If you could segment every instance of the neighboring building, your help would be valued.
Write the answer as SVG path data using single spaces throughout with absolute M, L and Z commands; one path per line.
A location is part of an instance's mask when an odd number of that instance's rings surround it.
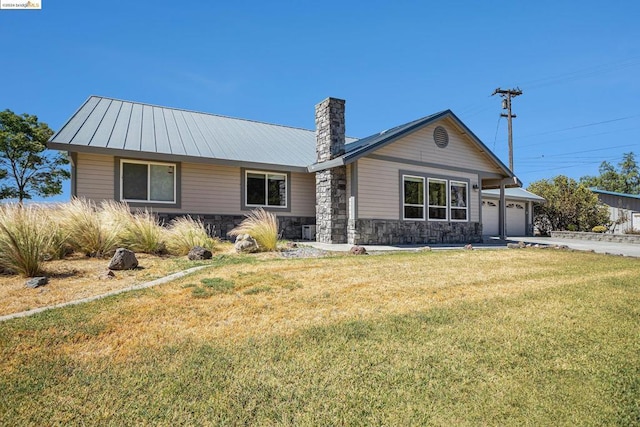
M 640 231 L 640 195 L 636 195 L 612 192 L 608 191 L 600 190 L 596 188 L 590 188 L 591 191 L 597 195 L 599 200 L 608 207 L 612 223 L 615 223 L 610 228 L 615 234 L 622 234 L 633 230 Z
M 533 219 L 533 207 L 534 203 L 544 203 L 545 199 L 521 188 L 509 188 L 505 190 L 506 208 L 506 235 L 512 237 L 525 236 L 529 236 L 533 235 L 534 226 Z M 482 205 L 482 214 L 483 234 L 486 236 L 500 236 L 499 221 L 499 202 L 500 194 L 499 190 L 482 190 L 482 196 L 483 200 Z
M 132 207 L 150 208 L 166 219 L 185 214 L 195 215 L 213 226 L 216 234 L 223 237 L 251 210 L 260 207 L 277 213 L 285 238 L 301 239 L 303 227 L 308 231 L 315 229 L 317 241 L 333 243 L 370 244 L 399 244 L 477 242 L 483 240 L 482 190 L 498 189 L 487 195 L 492 202 L 499 201 L 497 234 L 504 235 L 508 210 L 505 188 L 522 186 L 517 178 L 449 109 L 361 139 L 345 137 L 344 100 L 328 98 L 316 106 L 316 131 L 312 131 L 165 107 L 91 96 L 49 141 L 49 148 L 68 151 L 72 162 L 72 195 L 99 202 L 106 199 L 124 200 Z

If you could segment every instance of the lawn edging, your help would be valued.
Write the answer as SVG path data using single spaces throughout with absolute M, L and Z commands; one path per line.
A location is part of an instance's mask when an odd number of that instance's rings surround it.
M 112 291 L 102 294 L 66 302 L 44 307 L 37 308 L 11 314 L 0 316 L 0 322 L 17 318 L 26 317 L 49 310 L 59 308 L 86 303 L 122 293 L 137 290 L 148 288 L 173 281 L 210 266 L 206 265 L 201 265 L 178 272 L 147 282 Z

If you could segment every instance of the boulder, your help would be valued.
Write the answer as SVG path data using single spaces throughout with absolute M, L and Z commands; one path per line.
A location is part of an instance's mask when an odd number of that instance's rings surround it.
M 464 249 L 467 250 L 472 250 L 474 249 L 472 244 L 468 244 L 464 246 Z
M 433 250 L 430 248 L 432 247 L 426 246 L 420 248 L 417 250 L 421 251 L 425 251 L 425 252 Z
M 367 255 L 367 252 L 365 247 L 356 245 L 350 248 L 350 254 L 355 255 Z
M 136 268 L 138 265 L 138 261 L 136 257 L 134 252 L 125 248 L 118 248 L 115 253 L 108 266 L 108 270 L 128 270 Z
M 46 285 L 48 282 L 48 278 L 43 276 L 39 277 L 34 277 L 28 280 L 25 284 L 26 287 L 31 288 L 37 288 Z
M 195 246 L 189 251 L 188 256 L 187 254 L 189 260 L 206 260 L 211 259 L 213 255 L 211 251 L 203 247 L 199 246 Z
M 236 239 L 234 247 L 236 252 L 241 253 L 253 253 L 259 251 L 259 247 L 257 242 L 254 238 L 247 234 L 242 234 L 244 235 L 239 235 Z

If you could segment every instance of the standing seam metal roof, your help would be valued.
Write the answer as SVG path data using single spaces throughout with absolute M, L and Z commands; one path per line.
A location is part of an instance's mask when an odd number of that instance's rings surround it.
M 217 115 L 138 103 L 96 96 L 91 96 L 62 128 L 49 141 L 49 147 L 57 149 L 102 152 L 106 150 L 121 150 L 128 153 L 155 153 L 168 156 L 186 156 L 191 157 L 305 168 L 316 161 L 315 142 L 315 131 Z M 355 138 L 347 138 L 347 142 L 354 142 Z

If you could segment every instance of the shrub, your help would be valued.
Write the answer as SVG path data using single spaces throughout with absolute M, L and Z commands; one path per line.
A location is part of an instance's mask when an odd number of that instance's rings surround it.
M 595 225 L 592 229 L 592 232 L 597 233 L 604 233 L 607 231 L 607 227 L 600 225 L 596 226 Z
M 261 250 L 266 251 L 276 251 L 279 233 L 277 216 L 260 208 L 249 213 L 240 225 L 231 230 L 228 234 L 232 236 L 237 236 L 243 234 L 248 234 L 256 240 Z
M 174 255 L 187 255 L 190 250 L 195 246 L 200 246 L 210 250 L 213 252 L 216 244 L 216 240 L 210 237 L 202 222 L 189 216 L 174 218 L 165 234 L 166 246 L 168 252 Z
M 153 254 L 161 254 L 166 252 L 165 239 L 165 233 L 156 216 L 148 210 L 134 214 L 130 214 L 128 220 L 122 225 L 121 240 L 121 245 L 135 252 L 141 252 Z
M 103 204 L 103 208 L 101 212 L 97 210 L 95 204 L 85 199 L 76 198 L 67 204 L 64 209 L 62 222 L 63 226 L 69 234 L 69 241 L 73 249 L 94 257 L 101 257 L 111 255 L 120 243 L 120 234 L 123 228 L 121 218 Z
M 28 277 L 37 275 L 41 270 L 42 262 L 45 256 L 51 249 L 51 240 L 50 225 L 43 214 L 40 207 L 33 205 L 10 204 L 0 207 L 0 266 Z
M 45 256 L 45 260 L 62 259 L 74 251 L 70 243 L 70 236 L 69 232 L 63 223 L 64 213 L 64 205 L 56 205 L 54 206 L 49 206 L 39 209 L 39 212 L 42 217 L 41 220 L 47 222 L 49 225 L 47 230 L 50 235 L 51 240 L 49 248 Z

